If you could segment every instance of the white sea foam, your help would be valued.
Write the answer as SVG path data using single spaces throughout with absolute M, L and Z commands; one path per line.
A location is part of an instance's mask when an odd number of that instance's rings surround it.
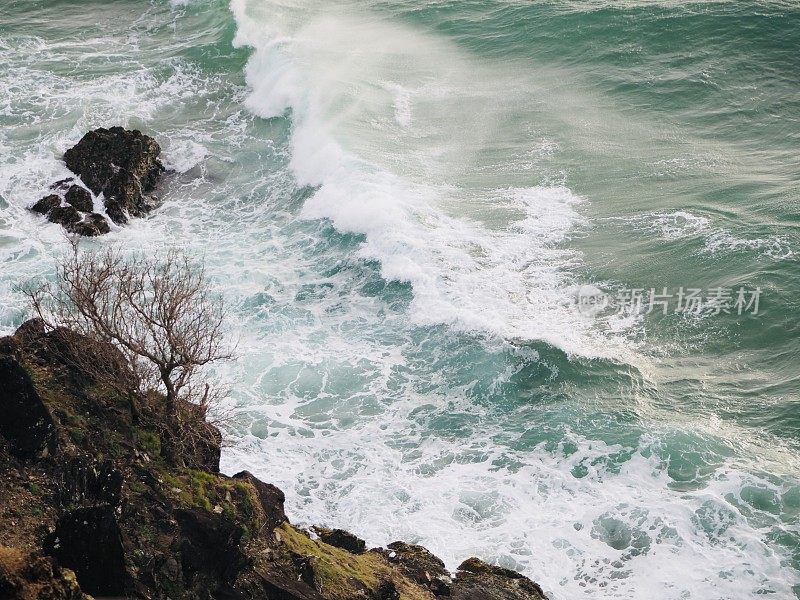
M 539 581 L 554 600 L 571 598 L 665 600 L 703 598 L 744 600 L 763 594 L 789 599 L 795 576 L 743 516 L 754 509 L 742 500 L 744 490 L 781 499 L 788 490 L 763 479 L 749 478 L 721 463 L 702 490 L 690 491 L 673 490 L 664 464 L 646 448 L 634 452 L 618 471 L 615 467 L 624 448 L 567 434 L 558 449 L 537 448 L 518 453 L 498 447 L 489 434 L 458 441 L 418 436 L 408 429 L 409 414 L 398 414 L 366 426 L 319 436 L 278 436 L 260 440 L 252 436 L 224 457 L 229 469 L 246 468 L 271 479 L 288 491 L 290 516 L 304 524 L 322 523 L 347 528 L 364 536 L 370 544 L 384 544 L 396 539 L 420 542 L 445 560 L 450 568 L 474 553 L 508 567 L 520 569 Z M 763 511 L 764 528 L 779 521 Z M 573 444 L 577 451 L 567 450 L 566 444 Z
M 707 254 L 726 253 L 748 251 L 777 260 L 792 259 L 796 255 L 790 243 L 784 236 L 776 235 L 764 237 L 744 237 L 736 235 L 724 227 L 714 224 L 710 218 L 685 211 L 680 211 L 649 213 L 632 217 L 623 217 L 619 219 L 630 224 L 639 231 L 656 232 L 662 239 L 671 241 L 696 238 L 703 241 L 702 253 Z

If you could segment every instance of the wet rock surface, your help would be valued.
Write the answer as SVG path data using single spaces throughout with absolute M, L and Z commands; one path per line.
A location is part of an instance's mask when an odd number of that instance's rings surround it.
M 67 167 L 77 175 L 86 187 L 78 184 L 75 178 L 62 179 L 51 185 L 51 193 L 39 200 L 31 207 L 32 211 L 46 216 L 50 222 L 61 224 L 70 233 L 85 236 L 99 236 L 111 231 L 107 217 L 94 211 L 95 200 L 92 194 L 103 198 L 105 212 L 116 225 L 124 225 L 132 217 L 142 217 L 158 205 L 158 199 L 152 194 L 164 169 L 159 157 L 161 152 L 159 144 L 151 137 L 136 130 L 129 130 L 119 127 L 89 131 L 76 145 L 65 152 L 64 159 Z
M 85 185 L 97 195 L 104 194 L 106 212 L 114 222 L 121 225 L 127 222 L 129 216 L 143 216 L 156 205 L 157 200 L 148 194 L 154 190 L 160 175 L 165 170 L 159 159 L 161 151 L 159 144 L 152 138 L 136 130 L 127 130 L 120 127 L 114 127 L 107 129 L 103 128 L 88 132 L 76 145 L 65 152 L 64 161 L 69 169 L 80 176 Z
M 209 431 L 200 466 L 178 468 L 161 457 L 163 408 L 154 394 L 134 416 L 129 400 L 96 384 L 94 368 L 124 379 L 127 370 L 115 348 L 66 330 L 46 331 L 40 320 L 23 324 L 14 336 L 0 338 L 0 402 L 21 414 L 14 427 L 5 426 L 0 435 L 0 598 L 44 597 L 83 600 L 83 593 L 131 598 L 209 600 L 213 598 L 305 600 L 430 600 L 448 597 L 463 600 L 542 600 L 541 588 L 520 574 L 469 558 L 452 577 L 441 561 L 423 547 L 396 541 L 387 549 L 366 550 L 364 541 L 343 530 L 318 528 L 316 537 L 288 523 L 283 491 L 245 471 L 231 478 L 218 473 L 221 435 Z M 19 445 L 20 431 L 41 431 L 28 446 Z M 2 546 L 14 555 L 14 566 L 3 572 Z M 20 596 L 21 590 L 51 589 L 46 596 Z M 25 561 L 39 565 L 37 574 L 23 569 Z M 186 464 L 198 457 L 186 456 Z

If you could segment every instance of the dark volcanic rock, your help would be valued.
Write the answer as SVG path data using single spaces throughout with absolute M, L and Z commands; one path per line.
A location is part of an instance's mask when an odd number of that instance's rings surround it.
M 92 212 L 93 208 L 93 201 L 90 192 L 83 188 L 77 185 L 72 185 L 67 191 L 65 195 L 65 201 L 79 211 L 84 212 Z
M 57 181 L 50 185 L 50 189 L 55 190 L 62 192 L 68 189 L 74 184 L 75 178 L 73 177 L 70 177 Z
M 44 551 L 58 560 L 59 564 L 74 571 L 83 591 L 96 596 L 123 596 L 126 592 L 128 580 L 120 531 L 113 508 L 109 505 L 99 505 L 72 510 L 66 513 L 60 518 L 54 532 L 47 536 L 44 543 Z
M 81 214 L 72 206 L 59 206 L 52 209 L 48 214 L 48 219 L 49 221 L 67 226 L 77 223 L 81 221 Z
M 399 541 L 391 543 L 387 547 L 394 552 L 390 556 L 391 561 L 397 563 L 410 579 L 429 588 L 436 596 L 448 596 L 450 592 L 451 578 L 443 562 L 424 547 Z
M 31 211 L 46 215 L 61 205 L 61 198 L 55 194 L 51 194 L 37 201 L 31 208 Z
M 12 357 L 0 357 L 0 411 L 3 415 L 0 419 L 0 434 L 9 442 L 10 450 L 15 456 L 24 459 L 31 459 L 54 452 L 56 445 L 56 426 L 52 416 L 34 387 L 28 372 Z
M 179 509 L 174 512 L 181 531 L 180 553 L 181 557 L 181 565 L 186 585 L 191 591 L 207 589 L 213 586 L 220 586 L 215 590 L 208 590 L 213 593 L 225 588 L 234 582 L 238 573 L 248 562 L 240 547 L 243 532 L 242 527 L 222 516 L 201 510 Z
M 154 189 L 158 179 L 164 168 L 159 159 L 161 148 L 154 139 L 135 130 L 129 131 L 118 126 L 107 129 L 101 128 L 86 134 L 77 145 L 65 152 L 64 159 L 67 167 L 79 175 L 84 183 L 96 194 L 104 193 L 107 214 L 115 223 L 125 224 L 128 216 L 142 216 L 154 207 L 156 200 L 147 195 Z
M 67 230 L 76 234 L 89 237 L 93 237 L 105 234 L 111 230 L 108 221 L 100 214 L 96 213 L 92 213 L 85 216 L 83 220 L 79 222 L 66 225 Z
M 257 493 L 260 504 L 265 516 L 265 530 L 270 532 L 283 523 L 288 522 L 288 519 L 284 511 L 285 500 L 285 496 L 284 492 L 272 484 L 266 483 L 258 479 L 247 471 L 243 471 L 233 476 L 234 479 L 242 480 L 252 484 Z
M 540 586 L 518 572 L 490 565 L 476 558 L 468 558 L 458 568 L 452 590 L 451 597 L 455 600 L 548 600 Z
M 366 545 L 365 541 L 350 533 L 341 529 L 331 529 L 320 527 L 315 527 L 314 530 L 322 541 L 328 544 L 345 550 L 354 554 L 360 554 L 366 551 Z

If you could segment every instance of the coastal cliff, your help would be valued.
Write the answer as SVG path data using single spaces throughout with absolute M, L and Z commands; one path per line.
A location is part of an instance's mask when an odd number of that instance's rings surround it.
M 66 330 L 47 331 L 39 320 L 23 324 L 14 335 L 0 340 L 0 597 L 14 599 L 40 598 L 81 600 L 85 595 L 163 599 L 228 599 L 273 598 L 283 600 L 435 600 L 540 600 L 546 597 L 538 585 L 519 574 L 470 557 L 451 575 L 441 560 L 420 546 L 395 541 L 386 548 L 367 549 L 364 541 L 345 531 L 320 528 L 308 532 L 292 525 L 284 512 L 284 493 L 244 471 L 231 477 L 219 473 L 221 434 L 206 421 L 195 425 L 205 444 L 193 445 L 177 467 L 162 458 L 159 422 L 163 416 L 163 399 L 154 393 L 140 410 L 133 410 L 130 401 L 96 380 L 81 365 L 102 362 L 125 378 L 127 367 L 113 348 Z

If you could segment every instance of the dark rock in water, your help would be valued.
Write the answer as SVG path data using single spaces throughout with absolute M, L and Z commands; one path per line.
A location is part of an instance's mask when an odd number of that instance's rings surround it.
M 154 207 L 156 201 L 148 195 L 154 188 L 161 173 L 165 170 L 159 159 L 161 148 L 154 139 L 135 130 L 126 130 L 120 127 L 102 128 L 87 133 L 76 146 L 66 151 L 64 158 L 67 167 L 80 176 L 83 182 L 96 194 L 104 193 L 107 214 L 115 223 L 122 224 L 127 222 L 128 216 L 142 216 Z
M 61 204 L 61 198 L 55 194 L 51 194 L 41 199 L 31 207 L 31 210 L 40 214 L 46 215 L 54 209 L 59 207 Z
M 0 433 L 9 443 L 9 449 L 18 458 L 31 459 L 54 453 L 56 446 L 56 424 L 50 412 L 35 389 L 29 374 L 17 360 L 11 357 L 0 357 L 0 411 L 3 415 L 0 419 Z
M 233 479 L 242 480 L 251 484 L 255 489 L 266 520 L 264 528 L 270 532 L 283 523 L 288 523 L 288 519 L 284 510 L 285 500 L 285 496 L 284 492 L 272 484 L 266 483 L 258 479 L 246 470 L 234 475 Z
M 315 526 L 314 530 L 322 541 L 328 544 L 345 550 L 354 554 L 360 554 L 366 551 L 366 545 L 365 541 L 350 533 L 341 529 L 329 529 Z
M 452 590 L 451 597 L 455 600 L 547 600 L 542 588 L 537 584 L 516 571 L 490 565 L 476 558 L 468 558 L 458 568 Z
M 57 181 L 50 185 L 50 189 L 60 191 L 65 191 L 73 185 L 75 178 L 69 177 L 64 179 Z
M 38 553 L 26 554 L 14 548 L 0 547 L 0 598 L 7 600 L 30 600 L 34 598 L 41 600 L 92 600 L 83 594 L 73 572 L 57 566 L 52 558 L 42 556 Z
M 97 596 L 125 596 L 128 580 L 120 531 L 113 508 L 109 505 L 99 505 L 72 510 L 66 513 L 59 519 L 55 531 L 46 537 L 43 547 L 45 553 L 57 559 L 60 564 L 74 571 L 84 592 Z
M 387 546 L 392 552 L 389 556 L 390 561 L 398 564 L 408 577 L 417 583 L 427 587 L 437 596 L 450 596 L 451 577 L 443 562 L 424 547 L 399 541 L 391 543 Z
M 92 213 L 85 216 L 82 221 L 65 225 L 66 228 L 69 232 L 88 237 L 93 237 L 109 233 L 110 229 L 110 225 L 103 215 L 96 213 Z
M 80 222 L 81 220 L 81 215 L 73 206 L 60 206 L 52 209 L 48 214 L 48 220 L 54 223 L 61 224 L 65 226 Z
M 65 195 L 65 201 L 79 211 L 84 212 L 92 212 L 93 208 L 93 201 L 90 192 L 83 188 L 77 185 L 72 185 L 67 191 Z

